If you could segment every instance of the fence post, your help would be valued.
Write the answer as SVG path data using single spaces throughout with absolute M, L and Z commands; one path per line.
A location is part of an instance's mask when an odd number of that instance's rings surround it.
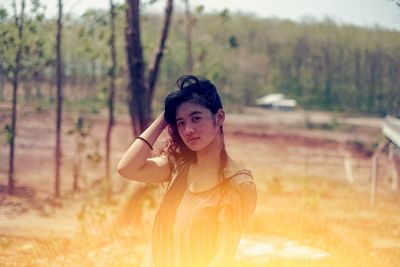
M 354 178 L 352 169 L 352 165 L 351 158 L 349 154 L 350 153 L 345 152 L 344 162 L 344 166 L 346 177 L 348 181 L 350 184 L 354 184 Z
M 389 149 L 388 156 L 390 163 L 390 167 L 392 175 L 392 191 L 396 191 L 397 192 L 399 188 L 399 179 L 397 171 L 396 160 L 394 154 L 394 144 L 391 142 L 389 145 Z
M 371 204 L 375 204 L 376 200 L 377 187 L 378 177 L 378 164 L 379 162 L 378 155 L 374 154 L 372 158 L 371 175 L 371 179 L 370 196 L 370 200 Z

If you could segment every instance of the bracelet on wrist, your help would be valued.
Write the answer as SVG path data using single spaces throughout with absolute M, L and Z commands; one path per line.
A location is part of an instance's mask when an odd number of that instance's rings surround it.
M 144 138 L 140 136 L 138 136 L 137 139 L 139 139 L 146 143 L 151 150 L 153 150 L 153 148 L 151 144 Z

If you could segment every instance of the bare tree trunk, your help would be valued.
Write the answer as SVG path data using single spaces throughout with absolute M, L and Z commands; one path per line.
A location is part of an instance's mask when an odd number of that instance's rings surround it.
M 192 75 L 193 71 L 193 66 L 192 47 L 192 30 L 193 22 L 191 13 L 189 0 L 184 0 L 185 5 L 185 9 L 186 29 L 186 38 L 187 58 L 187 73 Z
M 164 54 L 165 45 L 167 39 L 171 21 L 173 8 L 173 0 L 168 0 L 167 5 L 165 9 L 165 14 L 164 23 L 162 31 L 159 45 L 158 50 L 156 53 L 155 58 L 153 65 L 149 68 L 148 89 L 149 93 L 147 98 L 148 102 L 147 103 L 147 107 L 149 108 L 148 113 L 148 117 L 151 118 L 151 108 L 152 100 L 154 96 L 155 87 L 160 67 L 162 58 Z
M 114 109 L 115 87 L 115 82 L 117 63 L 116 59 L 115 36 L 115 7 L 113 1 L 114 0 L 110 0 L 110 25 L 111 29 L 110 44 L 111 55 L 112 63 L 111 68 L 109 73 L 110 77 L 110 85 L 108 93 L 108 105 L 109 115 L 106 136 L 106 154 L 105 158 L 106 172 L 106 180 L 108 184 L 108 189 L 110 195 L 112 189 L 110 173 L 110 167 L 111 149 L 110 151 L 111 143 L 111 138 L 112 130 L 114 123 Z
M 24 19 L 25 0 L 22 0 L 21 5 L 21 9 L 19 19 L 16 10 L 16 4 L 14 1 L 15 13 L 15 24 L 18 28 L 18 48 L 16 53 L 14 74 L 13 81 L 13 95 L 12 99 L 11 130 L 11 137 L 9 141 L 10 147 L 10 158 L 9 162 L 8 183 L 8 190 L 9 194 L 13 194 L 14 190 L 14 170 L 15 148 L 16 127 L 17 113 L 17 100 L 18 94 L 17 94 L 19 78 L 19 72 L 21 67 L 22 51 L 23 41 Z
M 333 79 L 332 74 L 333 76 L 334 71 L 332 71 L 332 67 L 331 48 L 330 44 L 327 44 L 323 49 L 323 63 L 325 83 L 324 84 L 324 102 L 326 106 L 330 109 L 332 108 L 333 102 L 333 98 L 332 87 Z
M 63 100 L 62 91 L 62 83 L 63 79 L 62 62 L 61 45 L 62 39 L 62 10 L 63 6 L 62 4 L 62 0 L 58 0 L 58 16 L 57 25 L 56 48 L 56 84 L 57 88 L 56 109 L 57 114 L 56 117 L 56 136 L 55 159 L 55 196 L 60 198 L 60 186 L 61 166 L 62 162 L 61 158 L 62 154 L 61 149 L 61 131 L 62 109 L 62 98 Z
M 125 31 L 127 60 L 128 64 L 129 82 L 128 89 L 129 107 L 134 136 L 137 136 L 147 127 L 151 117 L 151 105 L 154 94 L 155 87 L 162 59 L 169 30 L 173 7 L 173 0 L 167 0 L 167 5 L 165 11 L 165 17 L 159 45 L 153 63 L 148 71 L 148 77 L 147 84 L 145 79 L 143 51 L 141 46 L 140 27 L 140 14 L 139 10 L 140 0 L 127 0 L 128 8 L 126 12 L 127 26 Z M 141 217 L 144 200 L 142 196 L 148 194 L 149 188 L 137 188 L 132 194 L 124 211 L 123 211 L 125 218 L 131 218 L 137 225 L 141 221 Z
M 140 0 L 127 0 L 128 5 L 127 14 L 126 12 L 127 19 L 126 38 L 127 44 L 126 48 L 127 52 L 127 58 L 129 70 L 129 84 L 128 89 L 130 113 L 133 127 L 133 131 L 135 136 L 139 135 L 148 125 L 151 119 L 151 105 L 154 94 L 157 79 L 161 63 L 161 60 L 164 54 L 165 45 L 168 35 L 173 7 L 173 0 L 168 0 L 166 5 L 164 23 L 158 48 L 153 63 L 149 69 L 148 74 L 147 87 L 145 80 L 143 50 L 141 45 L 140 26 L 140 12 L 139 8 L 140 4 Z
M 0 102 L 3 102 L 5 100 L 4 93 L 5 80 L 4 76 L 0 74 Z
M 72 191 L 74 192 L 78 192 L 80 188 L 79 187 L 79 178 L 81 175 L 81 171 L 82 159 L 80 155 L 81 154 L 76 154 L 75 157 L 73 167 L 73 182 Z M 77 142 L 79 142 L 78 140 Z
M 130 114 L 132 123 L 134 136 L 139 135 L 146 126 L 149 119 L 146 113 L 146 105 L 147 101 L 145 100 L 146 94 L 144 71 L 144 64 L 143 51 L 141 43 L 140 28 L 140 12 L 139 10 L 140 0 L 127 0 L 128 6 L 126 13 L 127 21 L 127 27 L 125 31 L 128 67 L 129 79 L 128 89 Z
M 354 56 L 354 76 L 353 74 L 354 83 L 356 90 L 356 105 L 358 110 L 363 110 L 363 96 L 362 91 L 363 93 L 362 75 L 363 73 L 361 69 L 362 67 L 361 59 L 361 55 L 359 50 L 356 50 Z

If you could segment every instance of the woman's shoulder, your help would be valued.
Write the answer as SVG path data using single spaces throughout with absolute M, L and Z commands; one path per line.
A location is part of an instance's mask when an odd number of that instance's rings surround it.
M 243 165 L 242 165 L 230 158 L 229 157 L 225 168 L 224 169 L 224 174 L 225 178 L 229 184 L 233 187 L 249 186 L 253 186 L 254 184 L 254 179 L 252 175 L 251 171 L 243 167 Z
M 251 171 L 245 168 L 241 165 L 230 159 L 224 170 L 225 177 L 227 184 L 224 188 L 224 196 L 222 201 L 225 211 L 221 217 L 228 216 L 228 220 L 220 219 L 226 221 L 234 221 L 238 222 L 242 221 L 242 223 L 247 220 L 254 211 L 256 205 L 257 199 L 257 191 L 254 179 L 251 173 Z

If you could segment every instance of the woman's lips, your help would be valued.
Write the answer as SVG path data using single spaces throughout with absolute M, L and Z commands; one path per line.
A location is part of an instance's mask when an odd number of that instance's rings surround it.
M 186 141 L 189 143 L 195 142 L 200 138 L 198 137 L 193 137 L 195 138 L 191 138 Z

